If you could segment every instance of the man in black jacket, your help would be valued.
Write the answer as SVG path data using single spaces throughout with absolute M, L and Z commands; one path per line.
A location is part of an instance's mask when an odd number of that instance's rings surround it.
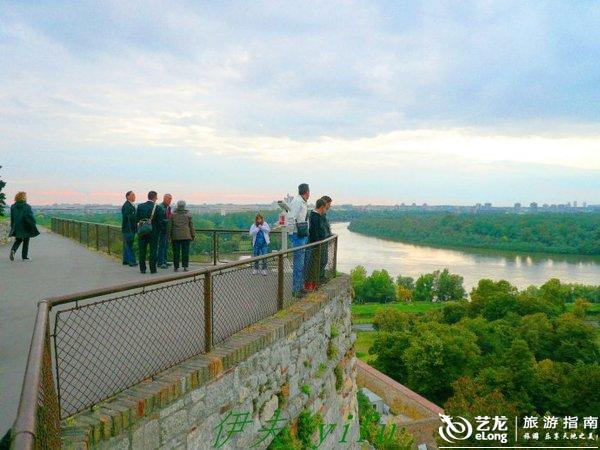
M 150 273 L 157 273 L 157 256 L 158 242 L 160 234 L 165 231 L 166 223 L 166 217 L 164 209 L 159 205 L 156 204 L 157 196 L 157 192 L 151 190 L 148 194 L 148 201 L 139 205 L 137 209 L 136 218 L 138 223 L 142 220 L 151 218 L 152 231 L 149 235 L 143 236 L 139 236 L 139 261 L 141 274 L 146 272 L 146 254 L 149 246 L 149 257 Z
M 133 247 L 136 229 L 136 208 L 134 204 L 136 198 L 134 191 L 128 191 L 126 194 L 126 201 L 123 205 L 121 210 L 122 212 L 122 224 L 123 246 L 123 265 L 128 265 L 132 267 L 137 266 L 137 264 Z
M 326 246 L 321 246 L 321 258 L 319 262 L 317 255 L 320 247 L 316 246 L 307 249 L 305 259 L 305 278 L 307 281 L 305 284 L 305 289 L 310 290 L 314 289 L 318 280 L 317 275 L 322 278 L 324 274 L 323 255 L 326 251 Z M 309 243 L 319 242 L 327 237 L 327 231 L 324 220 L 325 206 L 325 201 L 321 198 L 316 202 L 315 209 L 310 212 L 309 217 Z

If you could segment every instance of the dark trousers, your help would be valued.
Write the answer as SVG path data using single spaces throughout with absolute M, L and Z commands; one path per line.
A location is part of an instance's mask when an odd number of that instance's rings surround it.
M 158 266 L 163 266 L 167 265 L 167 260 L 168 238 L 168 234 L 164 233 L 160 235 L 158 247 Z
M 22 258 L 24 259 L 28 257 L 28 251 L 30 238 L 15 238 L 15 241 L 11 249 L 14 252 L 16 252 L 21 244 L 22 243 L 23 243 L 22 252 Z
M 136 260 L 135 256 L 134 247 L 133 249 L 135 233 L 131 232 L 123 232 L 123 264 L 134 265 L 136 264 Z
M 146 272 L 146 256 L 149 246 L 149 261 L 150 271 L 154 274 L 157 270 L 157 257 L 158 241 L 159 237 L 158 234 L 152 234 L 152 235 L 139 238 L 139 263 L 141 272 Z
M 190 240 L 172 240 L 173 256 L 173 260 L 174 268 L 177 269 L 179 268 L 180 259 L 181 257 L 182 266 L 186 269 L 189 265 L 189 258 Z

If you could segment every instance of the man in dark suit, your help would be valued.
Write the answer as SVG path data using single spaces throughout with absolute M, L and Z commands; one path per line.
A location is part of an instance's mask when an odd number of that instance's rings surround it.
M 164 209 L 159 205 L 156 204 L 157 196 L 157 192 L 151 190 L 148 194 L 148 201 L 139 205 L 137 209 L 136 218 L 138 222 L 142 220 L 151 218 L 152 232 L 145 236 L 139 236 L 139 260 L 141 273 L 146 273 L 146 254 L 149 246 L 149 257 L 150 273 L 157 273 L 157 254 L 159 235 L 163 233 L 166 226 L 166 217 Z
M 121 210 L 122 212 L 122 223 L 123 245 L 123 265 L 128 265 L 132 267 L 137 266 L 135 254 L 133 247 L 136 229 L 136 209 L 134 204 L 136 197 L 134 191 L 128 191 L 126 194 L 126 201 L 123 205 Z

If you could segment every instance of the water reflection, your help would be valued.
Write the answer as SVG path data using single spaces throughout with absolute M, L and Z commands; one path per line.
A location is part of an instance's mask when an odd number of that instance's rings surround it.
M 532 284 L 539 285 L 554 277 L 558 278 L 565 282 L 575 282 L 589 284 L 600 284 L 600 258 L 563 255 L 529 254 L 481 250 L 473 251 L 466 251 L 450 249 L 443 249 L 399 243 L 365 236 L 347 230 L 348 223 L 332 224 L 333 231 L 339 235 L 338 264 L 341 271 L 348 272 L 357 265 L 364 265 L 369 272 L 375 269 L 386 268 L 393 276 L 400 274 L 417 277 L 421 274 L 448 267 L 451 272 L 461 274 L 465 280 L 465 286 L 468 290 L 482 278 L 505 279 L 522 288 Z

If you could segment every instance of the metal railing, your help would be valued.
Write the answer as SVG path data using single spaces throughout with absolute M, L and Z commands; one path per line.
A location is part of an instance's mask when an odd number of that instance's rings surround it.
M 288 250 L 177 274 L 44 300 L 39 303 L 17 416 L 12 432 L 12 449 L 60 448 L 60 420 L 92 406 L 195 355 L 205 353 L 241 329 L 275 313 L 296 300 L 292 294 L 295 263 L 300 277 L 313 283 L 315 288 L 336 275 L 337 257 L 337 236 L 333 235 L 325 240 Z M 81 228 L 76 224 L 77 233 L 81 236 Z
M 252 239 L 247 230 L 233 229 L 212 229 L 196 228 L 196 240 L 191 242 L 190 249 L 190 261 L 216 264 L 229 262 L 252 255 Z M 109 224 L 103 224 L 53 217 L 51 221 L 51 228 L 53 232 L 75 240 L 90 248 L 94 248 L 99 251 L 114 255 L 121 255 L 123 246 L 123 240 L 120 226 Z M 270 232 L 271 240 L 270 248 L 281 248 L 281 231 L 274 230 Z M 171 255 L 171 249 L 169 249 L 169 258 Z

